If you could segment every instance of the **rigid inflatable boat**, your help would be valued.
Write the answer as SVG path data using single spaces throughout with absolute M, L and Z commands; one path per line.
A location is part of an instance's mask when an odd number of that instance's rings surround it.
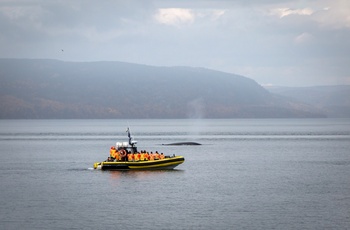
M 185 160 L 183 156 L 174 156 L 176 155 L 169 156 L 161 154 L 144 151 L 138 152 L 136 145 L 137 142 L 132 140 L 129 129 L 128 127 L 127 132 L 128 132 L 129 142 L 117 142 L 116 145 L 111 147 L 110 155 L 108 159 L 102 162 L 94 162 L 94 169 L 109 170 L 154 170 L 173 169 L 180 164 L 182 164 Z
M 167 157 L 163 159 L 161 159 L 150 161 L 149 160 L 145 161 L 118 161 L 108 162 L 110 161 L 98 162 L 94 163 L 94 169 L 109 170 L 153 170 L 158 169 L 156 170 L 167 169 L 173 169 L 180 164 L 184 162 L 184 157 L 180 156 L 170 156 L 172 157 Z

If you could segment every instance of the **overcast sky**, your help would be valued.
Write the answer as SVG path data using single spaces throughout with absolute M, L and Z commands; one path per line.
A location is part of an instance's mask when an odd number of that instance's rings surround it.
M 68 61 L 119 61 L 160 66 L 186 66 L 203 67 L 243 75 L 253 79 L 261 85 L 298 86 L 350 84 L 350 0 L 344 0 L 182 0 L 56 0 L 0 0 L 0 58 L 47 58 Z

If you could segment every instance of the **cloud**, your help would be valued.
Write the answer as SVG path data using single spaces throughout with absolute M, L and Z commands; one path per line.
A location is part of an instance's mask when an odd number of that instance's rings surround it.
M 313 36 L 309 33 L 305 32 L 299 35 L 295 38 L 295 42 L 298 44 L 306 43 L 312 40 L 313 38 Z
M 154 16 L 155 20 L 160 23 L 162 24 L 179 27 L 194 24 L 197 19 L 206 20 L 204 19 L 209 19 L 210 21 L 214 21 L 218 20 L 222 17 L 223 17 L 226 11 L 221 9 L 209 9 L 211 10 L 203 9 L 196 9 L 176 8 L 160 8 Z
M 304 15 L 308 16 L 313 14 L 315 12 L 310 8 L 295 9 L 285 8 L 274 8 L 276 9 L 271 9 L 270 12 L 271 15 L 276 15 L 280 18 L 282 18 L 291 15 Z
M 225 10 L 214 10 L 212 14 L 213 21 L 214 20 L 216 20 L 223 16 L 225 14 Z
M 320 10 L 314 15 L 313 20 L 315 21 L 321 26 L 325 28 L 338 29 L 346 28 L 350 28 L 350 1 L 334 1 L 336 2 L 331 2 L 325 7 L 321 10 Z
M 198 66 L 245 75 L 254 79 L 259 83 L 286 84 L 295 85 L 330 82 L 349 82 L 343 79 L 350 77 L 350 56 L 350 1 L 346 0 L 293 1 L 287 0 L 200 0 L 196 1 L 162 0 L 144 0 L 140 1 L 120 0 L 107 1 L 81 0 L 48 1 L 44 0 L 0 0 L 0 58 L 14 57 L 19 58 L 49 58 L 70 61 L 98 61 L 103 60 L 131 62 L 150 65 L 167 66 Z M 60 53 L 62 47 L 66 51 Z
M 283 18 L 294 15 L 299 16 L 309 16 L 308 20 L 315 22 L 320 26 L 326 28 L 333 29 L 350 28 L 350 1 L 342 0 L 336 0 L 332 1 L 326 0 L 322 0 L 315 3 L 309 3 L 310 7 L 302 8 L 281 7 L 269 9 L 269 13 L 268 14 L 272 16 L 276 16 L 282 19 Z
M 159 9 L 155 16 L 154 16 L 156 20 L 160 23 L 179 27 L 180 26 L 193 23 L 195 19 L 195 16 L 192 10 L 188 9 L 176 8 L 167 8 L 163 9 Z
M 196 18 L 203 19 L 208 19 L 212 21 L 214 21 L 218 20 L 225 15 L 226 11 L 227 10 L 217 9 L 211 9 L 209 10 L 201 9 L 199 10 L 194 10 L 194 11 Z

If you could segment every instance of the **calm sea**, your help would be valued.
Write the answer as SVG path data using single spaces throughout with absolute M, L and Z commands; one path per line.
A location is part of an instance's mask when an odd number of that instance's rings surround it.
M 350 119 L 262 119 L 232 120 L 0 120 L 0 229 L 273 229 L 350 229 Z M 125 130 L 128 125 L 139 148 L 184 156 L 186 161 L 175 170 L 161 171 L 100 171 L 92 169 L 93 163 L 107 159 L 110 147 L 118 141 L 128 141 Z M 203 144 L 198 146 L 167 146 L 161 145 L 179 141 L 194 141 Z

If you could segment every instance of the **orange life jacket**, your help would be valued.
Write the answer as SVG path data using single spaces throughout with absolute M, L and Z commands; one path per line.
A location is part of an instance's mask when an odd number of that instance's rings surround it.
M 156 156 L 154 156 L 155 160 L 158 160 L 159 158 L 159 154 L 157 153 L 153 154 Z
M 135 161 L 139 161 L 140 157 L 139 159 L 139 154 L 137 153 L 134 154 L 134 159 Z
M 134 156 L 133 155 L 131 152 L 129 155 L 128 153 L 128 161 L 133 161 Z
M 150 154 L 149 157 L 150 157 L 150 161 L 153 161 L 154 159 L 154 154 Z
M 121 157 L 119 151 L 116 151 L 115 156 L 115 157 L 117 160 L 121 160 Z
M 116 149 L 111 149 L 110 152 L 110 156 L 114 158 L 116 158 L 115 156 L 116 152 Z

